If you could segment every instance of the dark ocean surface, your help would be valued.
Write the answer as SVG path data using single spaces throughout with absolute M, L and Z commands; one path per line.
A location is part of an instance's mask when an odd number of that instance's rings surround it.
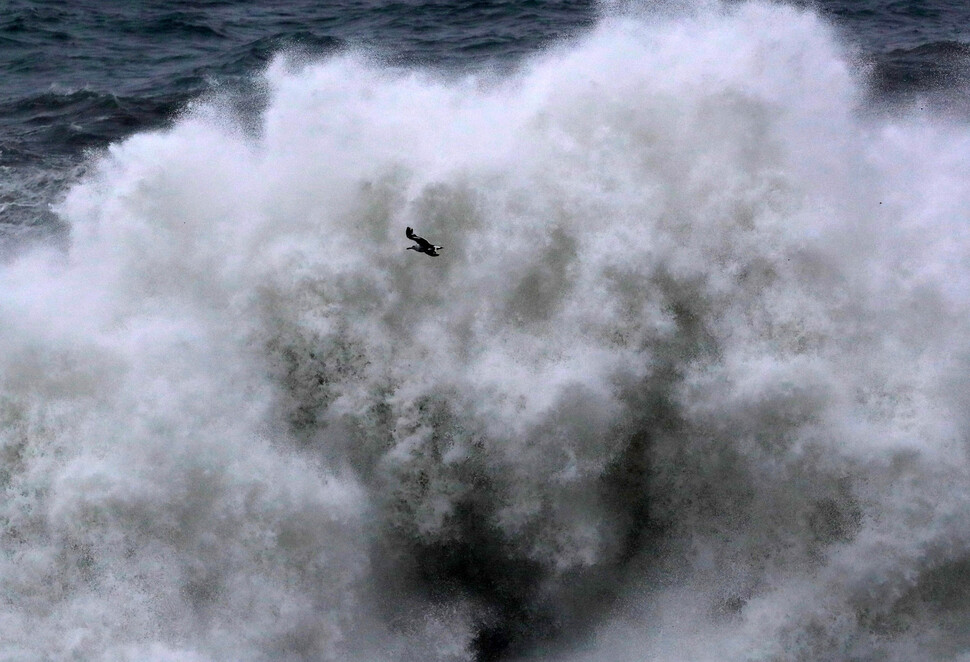
M 389 65 L 459 70 L 487 66 L 491 61 L 507 64 L 554 41 L 574 36 L 594 23 L 597 9 L 589 2 L 568 0 L 560 2 L 299 2 L 275 3 L 247 2 L 94 1 L 65 4 L 9 0 L 0 13 L 0 65 L 4 79 L 0 95 L 0 166 L 5 179 L 0 186 L 0 240 L 8 241 L 58 226 L 45 208 L 72 175 L 85 150 L 99 148 L 139 130 L 165 126 L 190 102 L 207 94 L 236 94 L 243 109 L 260 103 L 254 81 L 273 56 L 284 53 L 314 59 L 346 49 L 359 49 Z
M 968 662 L 970 649 L 970 3 L 952 1 L 668 2 L 54 1 L 0 1 L 0 662 L 538 662 Z M 436 258 L 408 251 L 407 227 L 444 247 Z
M 0 96 L 0 240 L 5 248 L 60 228 L 46 208 L 72 176 L 86 149 L 101 148 L 136 131 L 164 126 L 192 101 L 211 94 L 235 95 L 242 111 L 259 106 L 259 93 L 253 82 L 273 56 L 284 53 L 312 59 L 344 50 L 360 50 L 389 66 L 424 68 L 456 72 L 513 66 L 518 60 L 553 43 L 579 36 L 612 8 L 583 0 L 499 2 L 287 2 L 284 8 L 260 2 L 190 2 L 152 1 L 136 4 L 107 0 L 59 5 L 54 3 L 6 0 L 0 19 L 0 63 L 4 80 Z M 821 1 L 807 4 L 840 29 L 846 41 L 858 46 L 874 99 L 895 102 L 923 96 L 964 114 L 970 102 L 970 6 L 957 0 L 856 2 Z M 624 9 L 649 12 L 668 3 L 646 3 Z
M 259 103 L 254 80 L 274 55 L 285 53 L 313 59 L 347 49 L 360 50 L 391 66 L 426 68 L 455 72 L 507 66 L 551 44 L 583 35 L 610 7 L 583 0 L 500 2 L 287 2 L 282 9 L 273 3 L 152 1 L 135 4 L 109 0 L 65 4 L 6 0 L 0 19 L 0 65 L 4 79 L 0 95 L 0 168 L 4 168 L 2 224 L 12 233 L 19 224 L 34 225 L 48 199 L 86 149 L 102 147 L 139 130 L 163 126 L 190 102 L 207 94 L 237 94 L 243 108 Z M 821 1 L 799 5 L 812 7 L 838 28 L 847 42 L 857 45 L 875 98 L 896 101 L 922 95 L 950 105 L 959 100 L 957 112 L 966 113 L 970 83 L 970 5 L 959 1 Z M 669 3 L 644 3 L 624 8 L 649 11 Z

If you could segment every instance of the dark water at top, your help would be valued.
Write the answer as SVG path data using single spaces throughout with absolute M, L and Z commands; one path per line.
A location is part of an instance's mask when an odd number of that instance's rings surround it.
M 394 64 L 455 68 L 475 66 L 491 61 L 511 61 L 557 40 L 579 34 L 596 20 L 598 6 L 587 0 L 500 2 L 370 2 L 362 1 L 278 3 L 198 1 L 128 3 L 114 0 L 60 4 L 14 0 L 6 4 L 0 23 L 0 64 L 4 73 L 0 104 L 0 164 L 9 165 L 46 159 L 103 144 L 139 128 L 162 122 L 188 100 L 215 87 L 236 85 L 260 69 L 276 52 L 287 51 L 317 56 L 343 48 L 363 48 Z M 963 76 L 970 51 L 970 6 L 963 2 L 841 1 L 825 0 L 814 5 L 831 18 L 877 63 L 875 78 L 878 90 L 885 94 L 942 87 Z
M 243 106 L 253 103 L 252 77 L 279 51 L 316 58 L 343 49 L 361 49 L 387 64 L 455 70 L 508 64 L 553 42 L 575 36 L 592 26 L 604 9 L 590 0 L 435 2 L 307 1 L 284 3 L 181 0 L 132 3 L 110 0 L 63 3 L 9 0 L 0 14 L 0 169 L 0 227 L 7 238 L 53 222 L 45 207 L 88 149 L 102 147 L 136 131 L 163 125 L 191 100 L 211 91 L 237 96 Z M 962 2 L 818 0 L 807 4 L 832 20 L 862 51 L 864 63 L 872 65 L 872 89 L 877 98 L 891 100 L 965 90 L 970 52 L 970 4 Z
M 5 73 L 0 117 L 7 139 L 0 162 L 6 163 L 98 145 L 136 128 L 165 119 L 189 99 L 216 86 L 232 85 L 260 70 L 276 52 L 286 51 L 318 56 L 342 48 L 364 48 L 393 63 L 458 67 L 491 59 L 508 59 L 533 51 L 549 41 L 575 34 L 594 19 L 590 2 L 571 0 L 560 2 L 426 2 L 341 2 L 337 3 L 293 2 L 280 9 L 275 3 L 197 2 L 148 2 L 135 6 L 125 2 L 82 2 L 69 6 L 14 1 L 0 21 L 0 51 Z
M 499 60 L 507 63 L 554 40 L 575 35 L 593 22 L 596 8 L 587 0 L 504 2 L 375 2 L 347 0 L 339 2 L 287 2 L 153 1 L 135 4 L 117 0 L 65 3 L 11 0 L 0 13 L 0 68 L 3 72 L 0 113 L 0 234 L 8 239 L 54 224 L 45 204 L 58 191 L 85 149 L 102 147 L 137 130 L 165 125 L 188 101 L 212 90 L 252 99 L 251 78 L 280 51 L 315 58 L 341 49 L 362 49 L 394 65 L 462 68 Z
M 850 39 L 859 42 L 875 64 L 873 83 L 878 93 L 885 95 L 903 95 L 922 92 L 933 92 L 955 87 L 966 88 L 970 58 L 970 4 L 956 1 L 893 1 L 840 2 L 820 2 L 817 6 L 845 30 Z

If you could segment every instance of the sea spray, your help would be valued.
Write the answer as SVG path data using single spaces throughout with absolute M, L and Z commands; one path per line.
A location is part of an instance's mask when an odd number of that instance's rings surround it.
M 604 19 L 589 36 L 531 59 L 510 76 L 458 78 L 383 68 L 349 53 L 298 66 L 281 57 L 265 72 L 266 107 L 255 129 L 202 102 L 165 131 L 139 134 L 99 154 L 56 212 L 72 228 L 69 252 L 27 254 L 0 270 L 0 454 L 2 465 L 0 648 L 7 659 L 197 660 L 780 659 L 955 659 L 970 646 L 962 625 L 970 531 L 966 403 L 969 185 L 968 127 L 922 115 L 866 116 L 864 80 L 827 25 L 811 12 L 752 2 L 678 17 Z M 438 259 L 407 252 L 406 226 L 445 246 Z

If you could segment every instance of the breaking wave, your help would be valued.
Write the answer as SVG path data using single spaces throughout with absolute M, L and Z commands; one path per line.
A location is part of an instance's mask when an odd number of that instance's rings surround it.
M 173 660 L 856 660 L 967 659 L 970 574 L 970 221 L 969 127 L 920 112 L 861 113 L 866 82 L 828 26 L 810 11 L 749 3 L 677 17 L 604 19 L 588 36 L 535 57 L 510 75 L 449 78 L 381 67 L 350 53 L 299 65 L 278 58 L 265 74 L 266 104 L 255 132 L 214 103 L 199 104 L 165 131 L 137 134 L 98 157 L 56 211 L 71 228 L 71 250 L 25 254 L 0 269 L 0 629 L 4 659 Z M 406 251 L 405 226 L 446 247 L 438 259 Z

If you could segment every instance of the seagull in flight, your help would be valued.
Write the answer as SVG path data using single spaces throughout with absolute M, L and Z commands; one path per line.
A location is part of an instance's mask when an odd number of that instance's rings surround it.
M 443 248 L 443 246 L 432 244 L 420 236 L 416 235 L 411 227 L 406 227 L 406 237 L 415 242 L 415 246 L 409 246 L 406 250 L 414 250 L 418 252 L 424 253 L 430 256 L 437 256 L 440 254 L 436 251 Z

